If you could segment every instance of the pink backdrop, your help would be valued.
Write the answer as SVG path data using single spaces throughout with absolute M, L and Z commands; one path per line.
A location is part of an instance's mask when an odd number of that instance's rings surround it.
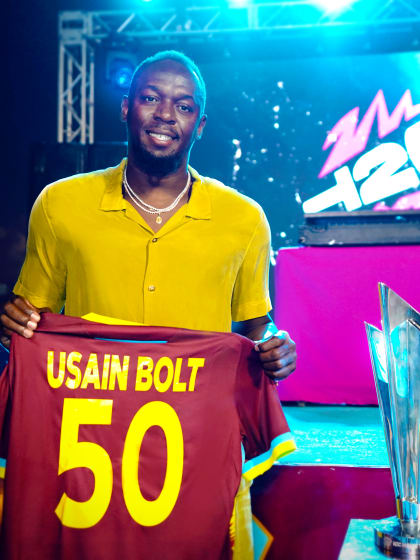
M 334 247 L 306 247 L 281 249 L 278 254 L 276 270 L 276 294 L 275 319 L 278 327 L 289 331 L 298 348 L 298 364 L 296 372 L 279 385 L 280 398 L 285 401 L 303 401 L 324 403 L 377 404 L 364 323 L 366 321 L 380 328 L 380 310 L 377 283 L 384 282 L 420 311 L 420 246 Z

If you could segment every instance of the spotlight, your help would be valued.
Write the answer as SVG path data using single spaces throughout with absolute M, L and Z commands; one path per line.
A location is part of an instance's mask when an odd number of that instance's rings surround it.
M 122 88 L 126 88 L 129 86 L 131 77 L 133 73 L 133 68 L 131 65 L 123 64 L 115 70 L 114 81 L 117 86 Z
M 128 89 L 134 71 L 137 64 L 137 59 L 133 54 L 117 51 L 111 51 L 107 53 L 106 64 L 106 78 L 114 87 L 122 89 Z
M 251 1 L 253 0 L 228 0 L 228 4 L 230 8 L 242 8 L 246 7 L 253 2 Z
M 324 10 L 328 13 L 335 13 L 343 11 L 351 6 L 356 0 L 313 0 L 313 4 Z

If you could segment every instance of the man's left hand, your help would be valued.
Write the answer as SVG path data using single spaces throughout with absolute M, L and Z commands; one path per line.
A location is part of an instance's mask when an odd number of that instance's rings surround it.
M 295 370 L 296 366 L 296 346 L 286 331 L 279 331 L 265 340 L 259 340 L 255 342 L 255 349 L 259 354 L 262 366 L 266 374 L 273 379 L 278 381 L 285 378 Z

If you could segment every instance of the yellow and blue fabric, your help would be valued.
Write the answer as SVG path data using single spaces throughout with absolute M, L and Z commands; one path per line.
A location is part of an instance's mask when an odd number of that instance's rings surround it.
M 245 462 L 245 452 L 242 446 L 242 454 L 243 462 L 241 483 L 235 498 L 234 509 L 230 524 L 230 533 L 233 544 L 233 560 L 264 560 L 273 539 L 269 532 L 251 512 L 250 489 L 253 479 L 270 469 L 277 460 L 295 450 L 296 446 L 292 433 L 288 432 L 275 438 L 272 442 L 269 450 Z
M 290 453 L 296 449 L 296 445 L 291 433 L 287 432 L 276 437 L 271 443 L 270 449 L 264 453 L 247 461 L 244 461 L 242 472 L 242 474 L 245 479 L 250 481 L 259 476 L 271 468 L 275 461 L 284 456 Z

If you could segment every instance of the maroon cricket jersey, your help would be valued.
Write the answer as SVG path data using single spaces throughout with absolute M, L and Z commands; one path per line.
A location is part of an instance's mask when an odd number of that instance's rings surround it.
M 32 340 L 13 335 L 9 364 L 0 378 L 0 421 L 3 450 L 7 459 L 3 524 L 1 538 L 1 558 L 17 560 L 96 559 L 198 560 L 230 558 L 229 523 L 241 473 L 251 479 L 270 467 L 274 459 L 294 449 L 294 444 L 279 403 L 275 386 L 262 372 L 252 342 L 236 334 L 203 332 L 171 328 L 104 325 L 67 316 L 44 314 Z

